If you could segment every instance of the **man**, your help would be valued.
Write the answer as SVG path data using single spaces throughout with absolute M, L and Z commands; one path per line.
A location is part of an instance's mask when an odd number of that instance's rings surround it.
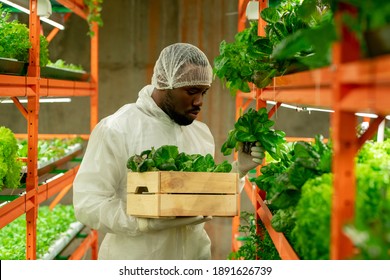
M 87 149 L 74 183 L 74 206 L 77 219 L 90 227 L 106 233 L 99 252 L 99 259 L 210 259 L 210 240 L 203 226 L 210 217 L 180 217 L 172 219 L 152 219 L 132 217 L 126 214 L 127 169 L 126 164 L 129 157 L 152 147 L 158 148 L 163 145 L 176 145 L 180 152 L 190 154 L 214 154 L 215 150 L 214 139 L 208 127 L 196 119 L 203 103 L 203 98 L 212 84 L 212 69 L 206 55 L 194 45 L 178 43 L 166 47 L 161 53 L 155 65 L 151 85 L 145 86 L 140 92 L 136 103 L 125 105 L 112 115 L 102 120 L 96 127 L 91 134 Z M 255 146 L 253 156 L 245 155 L 234 166 L 241 177 L 254 168 L 262 161 L 265 153 Z

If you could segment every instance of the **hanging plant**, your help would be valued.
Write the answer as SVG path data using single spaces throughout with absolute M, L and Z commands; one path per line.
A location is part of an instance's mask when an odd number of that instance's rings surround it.
M 93 27 L 92 29 L 93 23 L 97 23 L 98 26 L 103 26 L 103 22 L 101 16 L 102 6 L 103 0 L 84 0 L 84 2 L 87 6 L 88 8 L 88 12 L 87 21 L 89 25 L 89 30 L 88 35 L 93 36 L 94 36 Z

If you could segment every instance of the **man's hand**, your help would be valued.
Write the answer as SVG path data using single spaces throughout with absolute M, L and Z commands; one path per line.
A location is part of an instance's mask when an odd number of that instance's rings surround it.
M 188 217 L 166 218 L 160 218 L 156 219 L 152 218 L 137 218 L 139 230 L 142 232 L 155 231 L 177 227 L 189 225 L 195 225 L 206 222 L 213 218 L 210 216 L 196 216 L 192 217 Z
M 258 141 L 257 143 L 256 141 L 255 146 L 251 147 L 250 153 L 249 154 L 244 152 L 243 149 L 243 143 L 240 143 L 240 145 L 238 151 L 237 171 L 238 171 L 240 178 L 244 177 L 249 171 L 255 168 L 262 163 L 265 157 L 265 150 Z

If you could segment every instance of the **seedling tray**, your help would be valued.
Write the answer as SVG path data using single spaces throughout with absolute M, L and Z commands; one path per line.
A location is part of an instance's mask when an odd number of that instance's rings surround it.
M 0 58 L 0 74 L 16 75 L 21 76 L 22 76 L 26 75 L 27 71 L 27 63 L 19 61 L 12 59 L 4 58 Z
M 45 78 L 60 79 L 64 80 L 81 81 L 87 81 L 89 78 L 89 74 L 84 71 L 76 71 L 67 69 L 63 69 L 56 67 L 47 66 L 41 68 L 41 77 Z

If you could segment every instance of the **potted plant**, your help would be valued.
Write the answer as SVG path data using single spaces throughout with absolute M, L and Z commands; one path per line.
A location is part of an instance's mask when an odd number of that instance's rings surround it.
M 15 20 L 11 21 L 9 20 L 10 16 L 9 12 L 0 6 L 0 73 L 5 74 L 25 75 L 27 70 L 27 65 L 29 57 L 29 50 L 31 47 L 31 43 L 29 39 L 29 30 L 27 26 Z M 43 66 L 47 64 L 48 60 L 48 43 L 45 37 L 41 34 L 40 39 L 40 65 Z

